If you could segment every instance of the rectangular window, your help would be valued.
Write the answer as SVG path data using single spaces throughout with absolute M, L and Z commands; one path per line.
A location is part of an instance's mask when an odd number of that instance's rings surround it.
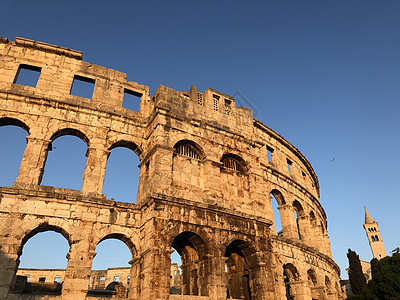
M 124 108 L 138 112 L 140 111 L 140 106 L 142 94 L 128 89 L 124 89 L 124 94 L 122 107 Z
M 57 283 L 61 283 L 61 277 L 55 277 L 54 282 Z
M 45 283 L 46 277 L 39 277 L 39 278 L 38 282 L 41 283 Z
M 113 282 L 114 281 L 115 282 L 119 282 L 119 276 L 114 276 Z
M 306 178 L 306 173 L 303 171 L 301 171 L 303 178 Z
M 21 64 L 18 69 L 16 76 L 14 80 L 14 83 L 22 85 L 36 87 L 38 81 L 41 73 L 41 68 L 39 67 L 22 64 Z
M 77 96 L 91 99 L 93 97 L 93 93 L 95 84 L 95 80 L 93 79 L 77 75 L 75 75 L 74 78 L 70 94 L 73 95 Z
M 230 115 L 231 111 L 231 100 L 225 99 L 225 113 L 226 115 Z
M 104 276 L 102 276 L 98 279 L 101 281 L 105 281 L 106 277 Z
M 288 169 L 289 174 L 291 174 L 291 167 L 293 163 L 290 159 L 287 159 L 287 163 Z
M 219 99 L 220 97 L 216 95 L 213 95 L 213 109 L 216 111 L 218 111 L 219 105 Z
M 30 282 L 30 276 L 27 276 L 27 282 Z
M 197 96 L 197 102 L 199 105 L 203 105 L 203 94 L 202 93 L 198 93 Z
M 273 153 L 274 149 L 268 146 L 266 146 L 267 150 L 267 157 L 269 162 L 272 162 Z

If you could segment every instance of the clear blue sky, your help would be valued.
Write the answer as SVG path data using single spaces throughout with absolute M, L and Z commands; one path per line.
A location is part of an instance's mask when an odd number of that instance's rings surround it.
M 365 204 L 372 216 L 378 220 L 387 253 L 400 245 L 400 238 L 398 233 L 400 145 L 400 2 L 387 0 L 293 1 L 113 1 L 4 1 L 1 6 L 0 35 L 13 39 L 19 36 L 63 46 L 83 51 L 85 61 L 122 71 L 128 74 L 128 79 L 150 86 L 151 94 L 161 84 L 180 90 L 189 90 L 192 84 L 202 91 L 209 87 L 231 95 L 239 91 L 256 110 L 255 117 L 282 135 L 298 148 L 310 161 L 319 177 L 321 189 L 321 202 L 328 216 L 328 228 L 334 258 L 344 272 L 348 265 L 346 254 L 348 248 L 355 250 L 362 259 L 369 261 L 372 257 L 362 225 Z M 3 141 L 0 158 L 6 153 L 7 159 L 0 164 L 5 167 L 16 153 L 13 143 L 24 143 L 24 133 L 15 134 L 15 129 L 2 127 L 0 133 Z M 78 145 L 74 149 L 66 151 L 75 162 L 80 154 L 83 169 L 85 145 L 76 138 L 60 138 L 53 153 L 55 170 L 59 169 L 56 156 L 67 145 Z M 50 155 L 43 183 L 51 185 L 63 184 L 80 188 L 81 176 L 63 176 L 59 184 L 50 166 Z M 109 178 L 110 185 L 104 192 L 117 199 L 128 199 L 132 193 L 128 182 L 125 195 L 118 194 Z M 1 169 L 1 185 L 9 185 L 11 175 L 16 165 Z M 132 166 L 136 168 L 137 164 L 130 152 L 121 152 L 124 163 L 115 158 L 116 169 L 125 168 L 125 159 L 131 159 Z M 79 180 L 70 183 L 66 179 Z

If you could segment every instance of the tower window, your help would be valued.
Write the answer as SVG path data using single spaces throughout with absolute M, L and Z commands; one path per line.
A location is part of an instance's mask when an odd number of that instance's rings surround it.
M 202 105 L 203 105 L 203 94 L 201 93 L 197 93 L 197 104 Z
M 375 237 L 373 236 L 371 238 L 373 243 L 374 241 L 375 243 Z
M 225 113 L 226 115 L 230 115 L 231 111 L 231 100 L 225 99 Z
M 213 95 L 213 108 L 216 112 L 217 110 L 218 112 L 219 102 L 220 97 L 216 95 Z
M 375 241 L 379 241 L 379 240 L 378 236 L 375 236 Z

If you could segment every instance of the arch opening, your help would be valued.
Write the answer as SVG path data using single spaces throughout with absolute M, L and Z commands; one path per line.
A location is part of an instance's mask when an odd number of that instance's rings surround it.
M 27 144 L 26 140 L 27 132 L 29 136 L 29 128 L 22 122 L 16 119 L 10 118 L 0 118 L 0 140 L 3 140 L 0 158 L 0 186 L 9 186 L 11 187 L 17 178 L 24 152 Z
M 239 172 L 240 173 L 245 173 L 246 171 L 246 164 L 244 160 L 239 156 L 234 154 L 226 154 L 222 157 L 221 161 L 222 165 L 223 168 Z
M 88 289 L 88 296 L 102 296 L 104 297 L 114 295 L 125 298 L 128 297 L 130 290 L 133 272 L 131 266 L 132 260 L 136 254 L 136 249 L 130 239 L 124 235 L 120 234 L 110 234 L 105 237 L 96 245 L 95 254 L 92 264 Z
M 114 144 L 110 147 L 110 153 L 108 156 L 104 179 L 103 192 L 108 199 L 124 202 L 132 203 L 136 203 L 137 201 L 139 189 L 140 169 L 139 170 L 141 152 L 138 146 L 131 142 L 121 141 Z M 129 176 L 125 175 L 129 174 Z
M 16 279 L 13 292 L 19 294 L 36 294 L 57 295 L 61 295 L 62 286 L 68 261 L 66 257 L 69 251 L 71 243 L 69 236 L 62 228 L 51 226 L 47 224 L 43 224 L 26 234 L 22 241 L 19 252 L 19 257 L 17 261 L 18 267 L 16 274 Z
M 284 206 L 285 202 L 283 196 L 278 190 L 275 189 L 271 191 L 270 195 L 270 199 L 272 208 L 274 225 L 276 233 L 280 236 L 283 236 L 282 217 L 279 209 L 283 204 Z
M 295 216 L 297 232 L 297 237 L 298 235 L 299 240 L 302 240 L 302 236 L 301 231 L 299 219 L 304 215 L 304 211 L 302 206 L 301 205 L 299 201 L 295 200 L 293 203 L 293 205 Z
M 175 144 L 174 149 L 175 149 L 174 153 L 176 156 L 176 154 L 200 160 L 204 158 L 204 155 L 202 149 L 195 143 L 189 140 L 181 140 Z
M 198 296 L 208 296 L 208 271 L 208 267 L 205 243 L 201 237 L 195 233 L 186 231 L 181 233 L 175 237 L 172 243 L 171 248 L 177 252 L 171 254 L 171 272 L 175 272 L 171 275 L 170 290 L 170 294 L 176 294 Z M 179 268 L 182 270 L 180 275 Z M 181 257 L 179 261 L 178 255 Z
M 249 244 L 241 240 L 237 240 L 228 245 L 224 256 L 227 258 L 225 262 L 225 272 L 227 280 L 227 296 L 236 299 L 242 299 L 251 300 L 254 293 L 252 289 L 253 284 L 252 283 L 253 278 L 252 273 L 255 267 L 255 262 L 252 258 L 254 251 Z
M 77 130 L 73 129 L 62 129 L 52 135 L 47 154 L 45 166 L 41 182 L 42 185 L 79 190 L 81 190 L 83 181 L 83 175 L 86 165 L 87 157 L 87 152 L 89 144 L 89 140 L 84 134 Z
M 283 273 L 285 288 L 286 294 L 286 298 L 289 300 L 295 299 L 296 293 L 295 288 L 294 290 L 293 283 L 294 283 L 299 280 L 299 274 L 296 267 L 293 264 L 289 263 L 290 264 L 285 264 L 283 267 Z

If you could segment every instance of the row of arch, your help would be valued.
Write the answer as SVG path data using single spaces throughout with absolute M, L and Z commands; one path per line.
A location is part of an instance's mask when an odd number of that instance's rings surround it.
M 259 285 L 255 284 L 259 281 L 261 261 L 256 248 L 251 240 L 237 239 L 233 238 L 222 245 L 224 250 L 220 252 L 224 259 L 224 271 L 220 270 L 224 274 L 227 298 L 242 299 L 260 299 Z M 209 260 L 215 253 L 208 240 L 191 231 L 184 231 L 168 239 L 171 247 L 178 252 L 182 260 L 182 295 L 209 296 L 210 281 L 216 278 L 211 275 L 217 270 L 212 270 L 212 265 Z M 325 282 L 320 281 L 314 268 L 310 268 L 307 272 L 307 280 L 300 273 L 293 263 L 287 263 L 281 266 L 282 284 L 281 288 L 285 291 L 287 299 L 292 299 L 299 295 L 307 294 L 304 289 L 310 289 L 310 294 L 321 293 L 330 294 L 339 292 L 337 283 L 333 285 L 328 275 L 325 275 Z M 68 232 L 59 226 L 52 226 L 47 223 L 43 223 L 26 234 L 22 240 L 18 254 L 18 258 L 22 254 L 22 250 L 27 241 L 38 233 L 48 231 L 58 232 L 66 238 L 70 246 L 75 243 Z M 117 239 L 125 243 L 131 252 L 133 260 L 137 259 L 139 253 L 132 240 L 123 233 L 110 233 L 95 242 L 93 250 L 103 241 L 109 239 Z M 132 280 L 131 290 L 135 290 L 134 284 L 138 284 L 138 280 Z M 267 277 L 273 274 L 262 274 Z M 167 271 L 164 275 L 169 277 Z

